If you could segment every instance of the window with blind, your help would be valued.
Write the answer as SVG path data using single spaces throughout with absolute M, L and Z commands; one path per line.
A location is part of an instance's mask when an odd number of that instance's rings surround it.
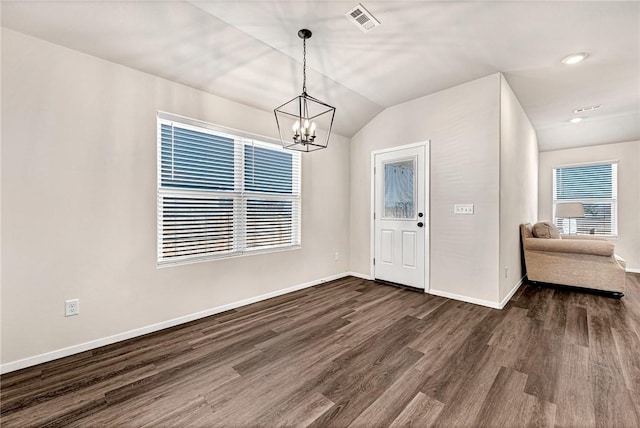
M 279 146 L 250 138 L 246 135 L 235 135 L 215 126 L 183 118 L 177 119 L 164 114 L 158 117 L 158 261 L 160 265 L 233 256 L 298 247 L 300 243 L 300 153 L 282 150 Z
M 595 164 L 558 167 L 553 170 L 554 219 L 556 225 L 566 233 L 588 234 L 613 236 L 617 235 L 617 162 L 612 162 Z M 584 217 L 572 219 L 555 218 L 556 204 L 563 202 L 582 202 L 584 209 Z

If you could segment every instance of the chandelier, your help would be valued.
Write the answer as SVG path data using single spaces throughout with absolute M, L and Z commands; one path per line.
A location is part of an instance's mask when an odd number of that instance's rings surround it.
M 303 80 L 302 93 L 289 101 L 274 109 L 279 135 L 284 148 L 292 150 L 307 152 L 327 148 L 335 114 L 335 108 L 309 95 L 306 86 L 306 40 L 312 36 L 312 32 L 307 29 L 298 30 L 298 35 L 303 41 Z

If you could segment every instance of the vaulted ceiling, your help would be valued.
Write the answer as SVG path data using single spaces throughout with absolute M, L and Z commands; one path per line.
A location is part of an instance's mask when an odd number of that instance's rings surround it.
M 302 27 L 314 31 L 307 45 L 308 93 L 337 107 L 335 131 L 350 137 L 385 108 L 497 72 L 503 72 L 537 131 L 541 151 L 614 142 L 640 140 L 640 2 L 465 1 L 364 1 L 364 5 L 382 24 L 366 34 L 344 16 L 358 2 L 332 1 L 132 1 L 2 1 L 2 26 L 268 111 L 299 93 L 302 85 L 302 44 L 296 33 Z M 591 55 L 581 63 L 570 66 L 560 63 L 563 57 L 574 52 L 587 52 Z M 573 109 L 602 104 L 603 108 L 580 114 L 573 113 Z M 568 120 L 578 115 L 583 121 L 574 125 Z

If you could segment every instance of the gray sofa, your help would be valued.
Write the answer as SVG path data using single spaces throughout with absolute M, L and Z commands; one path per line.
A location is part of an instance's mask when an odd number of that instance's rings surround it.
M 526 271 L 528 280 L 536 282 L 571 286 L 601 291 L 618 298 L 624 296 L 626 275 L 625 270 L 625 261 L 614 253 L 615 246 L 601 237 L 580 235 L 576 236 L 563 236 L 559 238 L 539 238 L 534 236 L 531 224 L 522 224 L 520 226 Z

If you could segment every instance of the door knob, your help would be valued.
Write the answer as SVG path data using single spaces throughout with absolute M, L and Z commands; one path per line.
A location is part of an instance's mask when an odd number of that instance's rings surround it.
M 417 225 L 419 227 L 423 227 L 424 225 L 424 223 L 422 222 L 418 222 Z

